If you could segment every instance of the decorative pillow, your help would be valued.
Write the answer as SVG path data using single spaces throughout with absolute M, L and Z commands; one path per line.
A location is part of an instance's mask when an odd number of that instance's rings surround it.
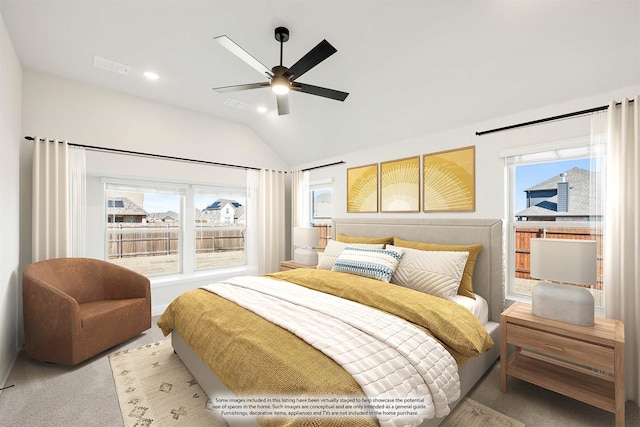
M 351 243 L 378 244 L 393 244 L 394 238 L 393 236 L 387 237 L 366 237 L 352 236 L 341 234 L 337 234 L 336 240 L 340 242 Z
M 385 249 L 372 249 L 353 247 L 348 247 L 343 250 L 333 266 L 332 270 L 363 276 L 387 282 L 389 282 L 403 255 L 403 248 Z
M 445 299 L 451 299 L 456 295 L 469 254 L 468 252 L 450 251 L 425 251 L 408 248 L 404 248 L 404 254 L 391 280 L 392 283 L 433 295 Z M 387 249 L 395 249 L 395 246 L 387 245 Z
M 417 249 L 427 251 L 451 251 L 470 252 L 458 290 L 458 294 L 475 299 L 475 295 L 473 289 L 473 274 L 477 258 L 483 246 L 482 244 L 464 245 L 440 244 L 404 240 L 399 238 L 394 238 L 394 246 Z
M 350 247 L 359 247 L 373 249 L 380 249 L 384 248 L 384 244 L 378 244 L 346 243 L 333 240 L 329 240 L 326 247 L 322 253 L 319 253 L 319 258 L 317 267 L 318 269 L 331 270 L 334 265 L 336 260 L 345 248 Z

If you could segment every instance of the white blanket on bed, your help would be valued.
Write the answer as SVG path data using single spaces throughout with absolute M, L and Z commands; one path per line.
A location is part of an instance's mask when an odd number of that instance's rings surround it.
M 203 288 L 233 302 L 290 331 L 340 364 L 358 383 L 367 397 L 373 402 L 391 398 L 417 398 L 424 402 L 424 408 L 407 415 L 389 416 L 380 413 L 376 414 L 381 426 L 417 426 L 423 419 L 446 416 L 450 410 L 448 404 L 459 397 L 460 385 L 455 359 L 435 340 L 418 329 L 409 322 L 385 312 L 351 301 L 286 282 L 264 277 L 242 276 L 204 287 Z

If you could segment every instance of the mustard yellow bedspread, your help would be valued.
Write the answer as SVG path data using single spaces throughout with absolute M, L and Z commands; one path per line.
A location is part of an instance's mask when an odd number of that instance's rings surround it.
M 171 303 L 157 323 L 165 335 L 175 330 L 229 389 L 238 395 L 307 395 L 311 396 L 346 395 L 365 396 L 359 386 L 347 372 L 334 361 L 291 333 L 263 319 L 259 316 L 229 301 L 203 289 L 197 289 L 184 293 Z M 268 275 L 273 278 L 287 281 L 363 303 L 406 318 L 440 341 L 460 363 L 489 349 L 494 344 L 483 326 L 465 309 L 457 304 L 401 287 L 349 274 L 313 269 L 297 269 Z M 378 426 L 375 418 L 364 417 L 344 419 L 288 419 L 284 420 L 258 419 L 262 426 L 304 427 L 308 426 L 339 427 Z

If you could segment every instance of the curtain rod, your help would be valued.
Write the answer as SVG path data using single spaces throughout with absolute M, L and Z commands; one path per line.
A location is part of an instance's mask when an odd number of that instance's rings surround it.
M 87 145 L 70 142 L 68 142 L 68 145 L 98 151 L 115 152 L 113 153 L 125 154 L 171 160 L 196 163 L 216 166 L 255 170 L 261 170 L 260 168 L 223 163 L 202 160 L 170 156 L 151 153 L 139 152 L 127 150 L 96 146 Z M 322 168 L 344 163 L 344 161 L 341 161 L 332 163 L 303 169 L 305 171 Z M 24 139 L 32 141 L 35 140 L 35 137 L 29 136 L 25 136 Z M 42 138 L 39 140 L 43 141 L 46 139 Z M 53 139 L 48 141 L 53 142 Z
M 178 157 L 142 152 L 133 151 L 113 148 L 88 145 L 68 142 L 69 146 L 79 147 L 97 151 L 102 151 L 146 157 L 158 158 L 159 159 L 181 161 L 210 165 L 243 169 L 260 170 L 260 168 L 223 163 L 202 160 Z M 35 138 L 31 136 L 25 136 L 24 139 L 33 141 Z M 40 141 L 45 141 L 45 139 L 41 137 Z M 49 142 L 53 142 L 53 140 L 49 140 Z
M 308 171 L 323 168 L 333 166 L 340 164 L 344 164 L 346 162 L 342 161 L 338 161 L 338 162 L 331 163 L 317 166 L 307 168 L 300 170 L 303 171 Z
M 478 137 L 486 134 L 498 132 L 523 127 L 530 126 L 542 123 L 564 119 L 592 113 L 596 112 L 603 111 L 609 108 L 608 104 L 603 106 L 601 106 L 588 109 L 565 114 L 550 117 L 527 122 L 520 123 L 503 127 L 488 130 L 484 131 L 480 131 L 475 133 Z M 628 102 L 631 103 L 635 101 L 631 98 Z M 617 105 L 621 105 L 621 101 L 615 104 Z

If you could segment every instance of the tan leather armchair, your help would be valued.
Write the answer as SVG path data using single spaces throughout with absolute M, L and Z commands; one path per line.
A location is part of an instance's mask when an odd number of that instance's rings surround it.
M 33 263 L 26 268 L 23 274 L 23 312 L 26 354 L 33 359 L 65 365 L 75 365 L 137 335 L 151 327 L 151 303 L 149 279 L 133 271 L 101 260 L 85 258 L 60 258 Z

